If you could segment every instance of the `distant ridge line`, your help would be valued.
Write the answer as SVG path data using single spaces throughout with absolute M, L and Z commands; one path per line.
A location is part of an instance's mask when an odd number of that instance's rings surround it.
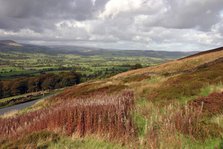
M 202 55 L 207 54 L 214 52 L 216 52 L 223 51 L 223 47 L 218 47 L 220 48 L 217 48 L 205 51 L 201 52 L 188 56 L 178 59 L 179 60 L 181 60 L 194 57 Z

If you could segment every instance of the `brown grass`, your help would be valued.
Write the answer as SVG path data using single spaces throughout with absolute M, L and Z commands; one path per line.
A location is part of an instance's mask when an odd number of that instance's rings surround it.
M 146 134 L 141 144 L 148 148 L 183 148 L 183 144 L 185 143 L 184 137 L 182 137 L 182 134 L 193 140 L 204 142 L 206 140 L 212 138 L 221 137 L 222 133 L 223 133 L 223 129 L 218 126 L 214 124 L 209 124 L 202 121 L 203 116 L 202 115 L 202 107 L 196 108 L 188 106 L 183 107 L 178 104 L 169 104 L 169 105 L 162 108 L 163 109 L 156 108 L 155 112 L 151 112 L 146 116 L 148 120 L 146 127 Z
M 57 96 L 56 98 L 61 98 L 65 99 L 70 98 L 78 98 L 82 97 L 83 98 L 93 96 L 99 94 L 101 93 L 99 92 L 105 92 L 109 94 L 112 93 L 116 92 L 120 92 L 122 90 L 126 88 L 126 86 L 122 84 L 110 83 L 109 83 L 105 80 L 106 81 L 101 81 L 89 82 L 85 83 L 75 86 L 72 87 L 66 90 L 62 93 Z
M 163 84 L 159 87 L 155 89 L 148 95 L 148 99 L 150 100 L 157 101 L 161 101 L 165 102 L 167 100 L 179 100 L 183 97 L 191 97 L 199 95 L 201 88 L 202 88 L 208 85 L 216 84 L 220 82 L 223 82 L 223 62 L 219 62 L 218 63 L 214 63 L 214 64 L 209 66 L 200 68 L 193 72 L 180 74 L 170 78 L 162 83 Z
M 187 59 L 177 60 L 172 61 L 156 66 L 154 66 L 146 68 L 139 69 L 122 73 L 111 78 L 115 79 L 123 79 L 133 75 L 153 74 L 158 74 L 156 75 L 165 74 L 169 74 L 183 72 L 194 68 L 205 63 L 208 63 L 213 61 L 219 58 L 223 57 L 223 50 L 219 50 L 221 51 L 216 51 L 210 52 L 206 54 L 203 54 L 192 57 L 186 58 Z
M 209 54 L 215 52 L 223 51 L 223 47 L 219 47 L 219 48 L 214 49 L 201 52 L 200 52 L 196 54 L 192 55 L 179 59 L 180 60 L 186 59 L 199 56 Z
M 189 105 L 194 107 L 195 108 L 202 106 L 203 112 L 208 115 L 214 115 L 223 113 L 223 92 L 221 93 L 213 93 L 207 97 L 201 97 L 190 102 L 189 101 Z
M 131 118 L 130 114 L 133 104 L 133 95 L 131 91 L 127 91 L 123 93 L 115 96 L 109 96 L 105 94 L 101 94 L 94 97 L 89 98 L 85 99 L 71 99 L 65 102 L 58 104 L 46 109 L 42 109 L 15 117 L 10 118 L 0 119 L 0 139 L 17 138 L 30 133 L 38 131 L 46 130 L 59 132 L 64 133 L 68 135 L 76 135 L 82 137 L 88 134 L 97 134 L 111 138 L 121 137 L 125 138 L 134 135 L 134 129 Z

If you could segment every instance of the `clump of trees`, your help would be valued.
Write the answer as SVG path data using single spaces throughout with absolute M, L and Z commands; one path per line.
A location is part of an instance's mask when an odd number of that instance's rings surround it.
M 0 81 L 0 98 L 3 98 L 18 95 L 26 93 L 40 91 L 45 90 L 49 90 L 66 87 L 67 86 L 69 86 L 80 83 L 80 74 L 79 74 L 75 72 L 63 72 L 56 74 L 50 73 L 46 74 L 42 74 L 38 76 L 32 77 L 20 78 L 9 80 Z
M 132 66 L 131 65 L 131 69 L 137 69 L 142 68 L 144 67 L 140 64 L 138 63 L 136 64 Z

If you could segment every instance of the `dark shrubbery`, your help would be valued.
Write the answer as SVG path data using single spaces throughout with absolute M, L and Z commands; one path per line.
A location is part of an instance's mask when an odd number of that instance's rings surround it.
M 30 92 L 34 92 L 44 90 L 50 90 L 64 87 L 69 86 L 80 83 L 80 74 L 79 74 L 75 72 L 61 72 L 63 73 L 55 74 L 51 73 L 47 74 L 42 74 L 38 76 L 35 77 L 21 78 L 11 80 L 1 81 L 0 84 L 0 98 L 8 97 L 22 94 Z

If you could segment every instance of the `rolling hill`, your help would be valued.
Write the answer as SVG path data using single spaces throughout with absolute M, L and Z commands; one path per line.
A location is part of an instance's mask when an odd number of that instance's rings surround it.
M 70 46 L 42 46 L 27 44 L 23 44 L 10 40 L 0 40 L 0 52 L 9 53 L 13 52 L 30 53 L 40 53 L 49 55 L 62 54 L 71 54 L 83 56 L 94 56 L 96 55 L 103 56 L 144 56 L 158 58 L 173 59 L 182 57 L 187 56 L 196 52 L 172 52 L 162 51 L 142 50 L 121 50 L 107 49 L 103 49 L 91 47 Z
M 185 148 L 221 148 L 223 145 L 222 134 L 223 136 L 223 117 L 222 113 L 223 105 L 223 47 L 209 51 L 200 53 L 154 66 L 125 72 L 106 79 L 95 81 L 86 82 L 69 88 L 55 97 L 39 102 L 31 108 L 19 112 L 15 115 L 6 115 L 0 118 L 0 135 L 2 148 L 15 147 L 21 145 L 32 145 L 42 147 L 56 148 L 73 146 L 81 148 Z M 90 146 L 90 142 L 96 142 Z M 31 120 L 34 116 L 36 118 Z

